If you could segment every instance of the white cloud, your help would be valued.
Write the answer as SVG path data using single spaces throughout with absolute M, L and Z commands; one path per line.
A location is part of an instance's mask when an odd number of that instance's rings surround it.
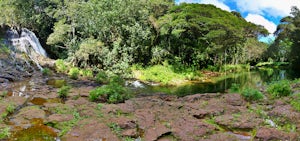
M 228 6 L 221 1 L 219 0 L 179 0 L 176 2 L 180 3 L 184 2 L 189 3 L 195 3 L 210 4 L 215 5 L 217 7 L 223 10 L 230 11 L 231 11 L 229 6 Z
M 252 13 L 263 15 L 269 15 L 275 17 L 281 17 L 289 15 L 292 6 L 296 6 L 300 8 L 300 0 L 232 0 L 235 1 L 237 3 L 237 7 L 243 12 L 247 12 Z
M 270 33 L 274 33 L 275 32 L 277 27 L 276 24 L 275 24 L 272 22 L 266 19 L 262 16 L 257 14 L 248 14 L 246 18 L 245 18 L 246 20 L 255 24 L 264 26 Z

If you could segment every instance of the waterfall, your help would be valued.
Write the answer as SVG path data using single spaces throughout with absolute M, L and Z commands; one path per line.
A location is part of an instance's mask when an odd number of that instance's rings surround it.
M 14 30 L 11 30 L 10 33 L 12 35 L 10 35 L 13 47 L 14 46 L 19 46 L 21 50 L 27 53 L 27 46 L 29 45 L 33 48 L 35 52 L 45 57 L 47 57 L 47 53 L 46 52 L 41 45 L 38 39 L 35 34 L 31 31 L 25 28 L 22 28 L 21 32 L 21 36 L 19 38 L 18 33 L 18 32 Z
M 7 31 L 7 37 L 10 42 L 10 43 L 15 49 L 15 51 L 18 51 L 26 53 L 30 59 L 34 62 L 35 62 L 36 66 L 41 70 L 44 69 L 40 66 L 39 62 L 39 58 L 42 58 L 39 56 L 46 57 L 47 59 L 47 54 L 45 50 L 44 50 L 35 34 L 31 31 L 25 28 L 22 28 L 21 30 L 21 34 L 19 34 L 16 30 L 12 29 Z

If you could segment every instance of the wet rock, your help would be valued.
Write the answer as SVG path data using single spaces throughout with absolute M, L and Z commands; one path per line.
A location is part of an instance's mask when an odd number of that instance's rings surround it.
M 64 136 L 63 135 L 62 140 L 71 141 L 119 141 L 118 137 L 114 134 L 112 132 L 110 128 L 105 125 L 105 123 L 98 123 L 98 120 L 96 119 L 86 119 L 77 124 L 79 125 L 75 127 Z
M 0 78 L 0 83 L 5 83 L 9 82 L 9 80 L 4 78 Z
M 295 141 L 300 139 L 300 138 L 298 138 L 296 133 L 288 133 L 281 131 L 278 130 L 273 128 L 261 128 L 257 130 L 257 133 L 255 137 L 257 139 L 266 141 L 269 140 L 282 140 Z
M 13 82 L 17 80 L 18 79 L 13 76 L 8 74 L 5 75 L 0 75 L 0 78 L 7 80 L 11 82 Z

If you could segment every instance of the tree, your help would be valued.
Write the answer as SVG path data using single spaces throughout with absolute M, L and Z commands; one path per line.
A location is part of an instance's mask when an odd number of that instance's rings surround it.
M 256 38 L 260 35 L 264 35 L 268 32 L 264 28 L 248 22 L 237 14 L 224 11 L 212 5 L 196 4 L 189 4 L 183 3 L 170 9 L 169 13 L 159 19 L 159 24 L 161 36 L 161 47 L 171 53 L 174 57 L 170 60 L 178 60 L 182 65 L 195 66 L 199 68 L 209 65 L 215 65 L 219 66 L 225 63 L 237 64 L 238 63 L 244 63 L 248 61 L 245 56 L 245 46 L 246 38 Z

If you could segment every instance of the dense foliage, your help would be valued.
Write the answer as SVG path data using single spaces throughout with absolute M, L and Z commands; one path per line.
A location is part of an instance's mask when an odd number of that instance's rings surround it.
M 278 26 L 275 35 L 277 35 L 277 37 L 275 41 L 270 47 L 267 52 L 269 57 L 273 58 L 273 60 L 280 61 L 288 61 L 292 63 L 293 68 L 299 71 L 300 69 L 300 53 L 299 55 L 300 49 L 300 10 L 296 7 L 292 7 L 291 12 L 291 16 L 289 16 L 282 18 L 280 22 L 281 22 Z
M 158 65 L 167 61 L 171 65 L 178 67 L 198 69 L 210 66 L 215 66 L 219 67 L 225 64 L 234 64 L 254 62 L 258 61 L 267 47 L 265 44 L 258 42 L 257 38 L 262 35 L 266 35 L 267 31 L 262 27 L 248 22 L 244 19 L 236 12 L 231 12 L 224 11 L 212 5 L 196 4 L 185 4 L 175 5 L 174 0 L 71 0 L 45 0 L 41 1 L 37 0 L 1 0 L 0 5 L 3 10 L 0 14 L 0 25 L 3 25 L 18 29 L 25 27 L 34 31 L 42 40 L 44 44 L 47 44 L 47 50 L 52 56 L 67 60 L 74 66 L 82 68 L 89 68 L 95 71 L 103 70 L 112 74 L 128 74 L 128 70 L 132 64 L 153 65 Z M 61 71 L 65 71 L 63 65 Z

